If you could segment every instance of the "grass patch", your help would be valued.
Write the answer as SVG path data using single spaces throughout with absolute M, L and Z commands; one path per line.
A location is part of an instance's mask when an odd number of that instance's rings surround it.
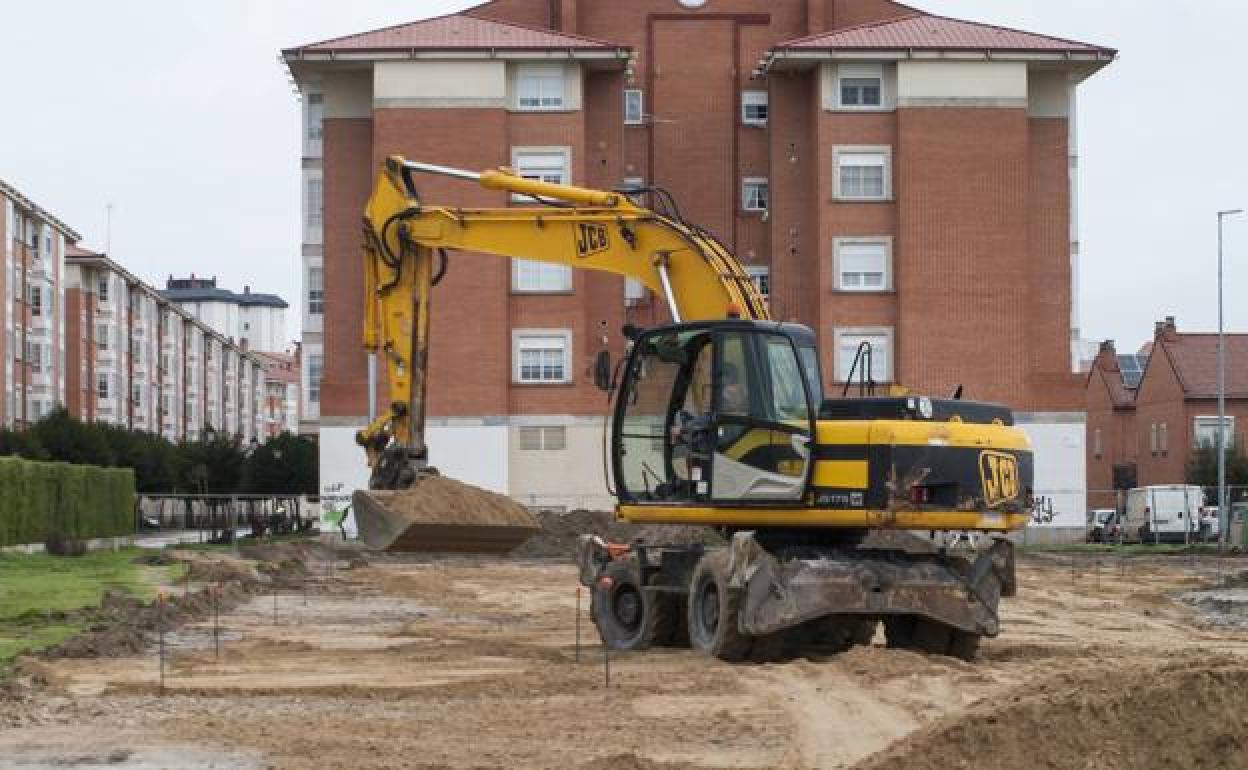
M 119 590 L 146 601 L 156 598 L 159 584 L 171 582 L 184 572 L 184 565 L 157 567 L 133 564 L 140 550 L 131 548 L 117 551 L 97 551 L 78 557 L 58 557 L 45 554 L 0 554 L 0 673 L 18 655 L 55 645 L 79 632 L 81 627 L 72 616 L 76 611 L 98 606 L 108 590 Z

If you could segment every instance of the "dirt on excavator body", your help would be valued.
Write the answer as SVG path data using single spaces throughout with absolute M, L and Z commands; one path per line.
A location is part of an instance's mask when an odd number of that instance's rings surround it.
M 428 476 L 418 481 L 409 489 L 398 491 L 356 491 L 353 496 L 353 507 L 360 536 L 370 549 L 398 552 L 506 553 L 522 544 L 540 529 L 537 521 L 524 507 L 507 497 L 441 476 Z

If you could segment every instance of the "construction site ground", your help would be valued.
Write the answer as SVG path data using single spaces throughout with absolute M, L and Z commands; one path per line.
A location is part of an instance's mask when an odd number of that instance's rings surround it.
M 375 556 L 316 542 L 183 555 L 198 581 L 169 591 L 199 593 L 220 580 L 246 582 L 249 592 L 234 591 L 218 624 L 202 612 L 165 636 L 169 659 L 162 694 L 155 629 L 138 654 L 87 645 L 81 656 L 27 658 L 0 691 L 0 767 L 7 768 L 716 768 L 1234 768 L 1248 766 L 1248 631 L 1238 619 L 1238 571 L 1248 566 L 1234 557 L 1027 553 L 1021 557 L 1019 596 L 1004 603 L 1002 636 L 985 641 L 974 664 L 884 647 L 883 637 L 841 655 L 799 657 L 783 663 L 729 665 L 680 648 L 611 655 L 608 675 L 594 627 L 582 616 L 580 661 L 576 641 L 577 578 L 569 559 Z

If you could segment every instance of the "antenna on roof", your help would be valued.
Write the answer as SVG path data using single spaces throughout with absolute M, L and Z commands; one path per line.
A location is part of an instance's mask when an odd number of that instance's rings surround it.
M 112 215 L 114 205 L 111 201 L 106 204 L 106 233 L 104 253 L 107 255 L 111 255 Z

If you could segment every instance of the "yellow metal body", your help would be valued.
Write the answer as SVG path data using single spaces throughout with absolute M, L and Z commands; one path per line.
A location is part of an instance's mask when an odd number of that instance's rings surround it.
M 501 170 L 468 176 L 486 188 L 559 202 L 559 206 L 471 209 L 423 205 L 404 178 L 405 160 L 395 155 L 384 164 L 367 207 L 365 267 L 367 295 L 364 347 L 383 357 L 390 395 L 389 408 L 357 436 L 374 466 L 390 442 L 424 452 L 424 384 L 434 255 L 437 250 L 454 250 L 525 259 L 614 273 L 636 280 L 670 302 L 674 315 L 683 322 L 729 318 L 768 320 L 768 310 L 739 260 L 707 232 L 638 206 L 622 194 L 528 180 Z M 618 515 L 629 521 L 741 526 L 830 527 L 1005 531 L 1025 527 L 1028 514 L 985 510 L 845 510 L 816 507 L 810 499 L 789 505 L 742 508 L 695 505 L 621 504 Z M 990 451 L 1030 451 L 1025 434 L 1012 427 L 955 422 L 867 420 L 818 422 L 816 446 L 857 446 L 943 447 Z M 869 485 L 869 459 L 815 459 L 810 486 L 866 490 Z

